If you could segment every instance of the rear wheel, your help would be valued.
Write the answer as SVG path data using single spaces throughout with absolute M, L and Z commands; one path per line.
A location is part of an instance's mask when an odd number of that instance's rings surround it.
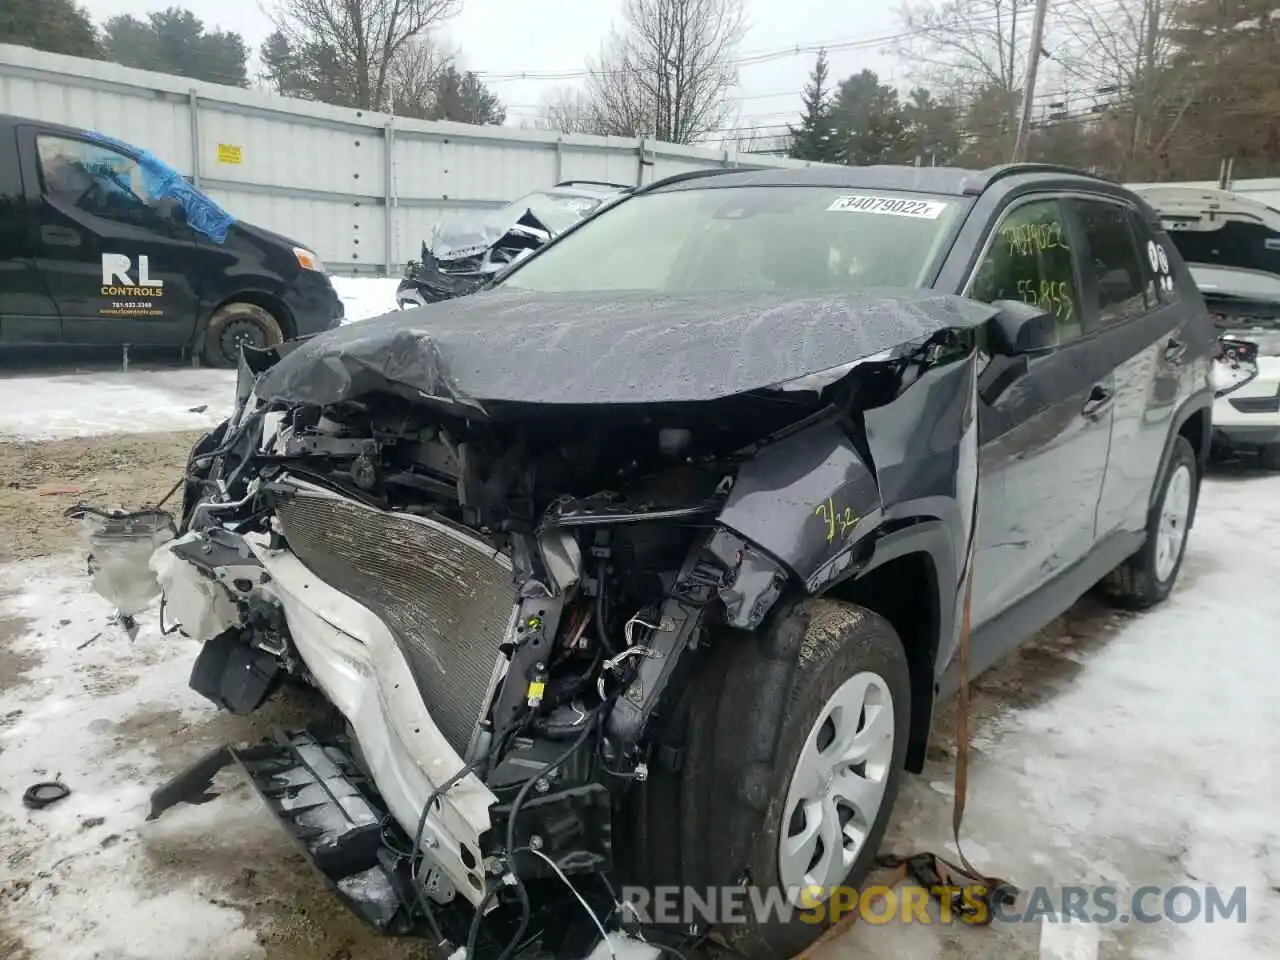
M 753 960 L 794 956 L 817 938 L 832 918 L 805 912 L 829 898 L 834 887 L 858 885 L 871 869 L 899 788 L 907 745 L 911 697 L 908 667 L 901 642 L 889 622 L 865 608 L 828 600 L 806 600 L 781 615 L 755 635 L 725 635 L 688 690 L 683 764 L 679 772 L 655 771 L 641 794 L 634 871 L 638 883 L 655 894 L 652 904 L 665 906 L 662 887 L 677 885 L 699 900 L 680 900 L 679 913 L 700 920 L 701 903 L 725 904 L 724 890 L 746 885 L 758 892 L 739 899 L 741 912 L 715 929 L 734 951 Z M 788 903 L 791 914 L 755 915 L 752 903 Z
M 1193 448 L 1185 437 L 1179 435 L 1174 441 L 1170 457 L 1162 477 L 1158 496 L 1149 517 L 1146 540 L 1141 550 L 1109 575 L 1105 583 L 1107 594 L 1120 605 L 1132 609 L 1145 609 L 1165 600 L 1171 591 L 1181 566 L 1199 489 L 1199 472 Z
M 242 346 L 264 348 L 276 345 L 283 341 L 283 334 L 279 322 L 262 307 L 247 303 L 230 303 L 218 309 L 211 318 L 206 331 L 203 352 L 204 363 L 214 367 L 233 367 L 238 364 Z

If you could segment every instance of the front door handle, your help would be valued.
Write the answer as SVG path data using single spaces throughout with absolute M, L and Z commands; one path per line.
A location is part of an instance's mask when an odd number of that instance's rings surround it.
M 47 245 L 67 247 L 77 247 L 81 245 L 81 235 L 76 231 L 69 228 L 47 225 L 41 227 L 41 238 Z
M 1114 397 L 1113 391 L 1101 384 L 1097 384 L 1092 388 L 1086 401 L 1081 409 L 1081 415 L 1092 420 L 1096 420 L 1111 407 Z
M 1171 337 L 1167 342 L 1164 349 L 1164 357 L 1166 361 L 1175 364 L 1181 363 L 1182 359 L 1186 352 L 1187 348 L 1186 344 L 1175 337 Z

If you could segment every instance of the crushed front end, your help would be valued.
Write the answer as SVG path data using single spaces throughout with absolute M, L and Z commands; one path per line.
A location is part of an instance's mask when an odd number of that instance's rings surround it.
M 776 384 L 730 355 L 702 372 L 710 387 L 680 377 L 650 402 L 588 402 L 636 386 L 625 368 L 584 369 L 580 357 L 551 353 L 519 317 L 540 307 L 487 293 L 444 305 L 429 338 L 404 313 L 267 353 L 245 353 L 234 414 L 191 450 L 176 535 L 151 557 L 168 621 L 201 645 L 190 684 L 226 711 L 251 713 L 288 681 L 315 688 L 328 708 L 315 723 L 246 749 L 223 747 L 155 794 L 152 813 L 204 793 L 215 770 L 236 760 L 315 865 L 353 909 L 385 933 L 426 935 L 471 957 L 555 956 L 579 960 L 602 946 L 601 927 L 624 925 L 614 893 L 634 863 L 628 810 L 658 764 L 677 769 L 680 748 L 662 736 L 705 651 L 735 631 L 755 630 L 785 593 L 814 593 L 854 571 L 885 512 L 873 452 L 903 450 L 894 417 L 913 427 L 920 403 L 963 404 L 975 367 L 966 329 L 989 314 L 966 307 L 892 308 L 895 328 L 857 343 L 839 329 L 816 337 Z M 533 371 L 496 347 L 476 366 L 470 320 L 449 329 L 448 311 L 465 314 L 479 301 L 544 368 Z M 952 439 L 936 427 L 929 455 L 951 462 L 971 437 L 972 417 L 963 406 Z M 821 508 L 832 498 L 845 506 L 838 535 Z M 697 350 L 689 332 L 667 324 L 660 333 Z M 650 303 L 636 299 L 635 324 L 652 323 Z M 753 350 L 771 377 L 780 372 L 771 353 Z M 905 332 L 917 335 L 893 350 L 875 352 Z

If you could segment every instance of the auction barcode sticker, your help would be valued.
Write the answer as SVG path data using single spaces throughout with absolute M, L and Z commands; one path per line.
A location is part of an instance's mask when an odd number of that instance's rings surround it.
M 937 219 L 948 206 L 947 202 L 915 200 L 900 198 L 865 195 L 848 195 L 836 198 L 827 209 L 831 211 L 847 211 L 928 219 Z

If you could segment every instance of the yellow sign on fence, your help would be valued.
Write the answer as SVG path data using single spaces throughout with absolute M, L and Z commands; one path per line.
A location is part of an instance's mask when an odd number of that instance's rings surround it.
M 220 144 L 217 146 L 217 157 L 218 163 L 235 164 L 242 164 L 242 147 L 238 145 Z

